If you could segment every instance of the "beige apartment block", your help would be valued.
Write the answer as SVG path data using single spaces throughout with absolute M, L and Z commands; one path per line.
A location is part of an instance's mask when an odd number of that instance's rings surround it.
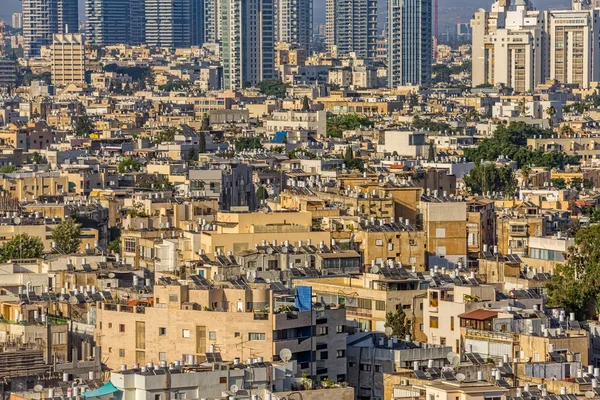
M 85 81 L 85 52 L 83 35 L 77 34 L 56 34 L 51 47 L 52 57 L 52 81 L 54 85 L 83 84 Z

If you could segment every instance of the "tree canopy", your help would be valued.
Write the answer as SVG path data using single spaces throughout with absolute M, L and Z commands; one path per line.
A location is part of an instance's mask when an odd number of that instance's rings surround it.
M 159 132 L 155 137 L 155 142 L 160 144 L 163 143 L 173 142 L 175 140 L 175 136 L 178 132 L 178 129 L 174 127 L 170 127 L 166 129 Z
M 498 168 L 493 162 L 487 162 L 475 166 L 464 178 L 465 184 L 473 194 L 483 194 L 489 192 L 502 192 L 508 195 L 514 193 L 517 185 L 513 170 L 509 166 L 505 166 Z
M 117 168 L 119 173 L 123 173 L 135 171 L 139 171 L 141 167 L 139 163 L 135 158 L 131 157 L 126 157 L 119 162 Z
M 26 233 L 16 235 L 16 236 L 0 245 L 0 262 L 4 263 L 12 259 L 16 259 L 21 258 L 26 259 L 39 258 L 43 257 L 44 251 L 44 246 L 42 240 L 38 237 L 33 237 Z
M 374 126 L 374 122 L 368 119 L 369 118 L 359 116 L 356 114 L 348 114 L 346 115 L 337 115 L 329 116 L 327 120 L 327 136 L 331 137 L 340 138 L 342 137 L 344 131 L 349 130 L 354 130 L 362 127 L 371 128 Z
M 386 317 L 385 328 L 392 328 L 392 336 L 396 336 L 402 338 L 411 333 L 410 328 L 409 322 L 403 309 L 401 304 L 395 312 L 387 312 Z
M 278 98 L 284 98 L 286 95 L 286 91 L 289 85 L 282 82 L 278 80 L 266 80 L 259 82 L 256 86 L 264 95 L 269 96 L 274 96 Z
M 74 130 L 74 134 L 79 137 L 88 137 L 94 132 L 94 128 L 93 124 L 87 115 L 83 115 L 77 118 Z
M 600 225 L 593 225 L 589 227 L 580 229 L 575 235 L 574 244 L 565 255 L 565 262 L 555 268 L 554 274 L 547 285 L 549 307 L 563 307 L 569 312 L 574 312 L 579 320 L 593 317 L 597 314 L 600 302 Z
M 259 149 L 263 147 L 259 138 L 254 136 L 252 137 L 240 137 L 235 140 L 235 150 L 238 151 L 254 149 Z
M 81 242 L 81 225 L 76 222 L 74 218 L 68 218 L 55 227 L 52 232 L 52 241 L 54 242 L 57 252 L 67 254 L 79 253 Z
M 467 159 L 478 164 L 482 161 L 493 161 L 497 160 L 499 156 L 503 155 L 516 162 L 519 167 L 526 165 L 541 167 L 562 169 L 566 165 L 573 165 L 579 163 L 579 158 L 575 156 L 568 156 L 565 152 L 555 151 L 547 152 L 540 150 L 531 151 L 527 147 L 527 139 L 535 136 L 550 137 L 553 132 L 529 126 L 522 122 L 513 122 L 506 126 L 499 126 L 492 137 L 482 140 L 477 147 L 465 149 L 464 153 Z

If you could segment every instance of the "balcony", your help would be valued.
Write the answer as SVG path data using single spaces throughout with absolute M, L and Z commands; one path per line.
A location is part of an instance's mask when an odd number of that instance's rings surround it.
M 268 320 L 269 318 L 269 313 L 267 312 L 254 312 L 254 320 Z

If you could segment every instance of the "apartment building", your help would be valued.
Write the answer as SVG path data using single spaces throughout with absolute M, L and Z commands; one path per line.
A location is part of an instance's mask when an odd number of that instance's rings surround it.
M 345 352 L 347 335 L 345 328 L 346 313 L 344 309 L 313 305 L 312 311 L 289 311 L 294 303 L 294 294 L 272 291 L 268 285 L 251 289 L 244 281 L 222 282 L 215 286 L 199 276 L 195 276 L 186 284 L 180 284 L 167 278 L 161 279 L 154 287 L 154 307 L 105 303 L 98 303 L 96 340 L 110 356 L 108 366 L 117 370 L 122 363 L 127 365 L 165 362 L 183 359 L 187 365 L 198 364 L 206 360 L 206 355 L 215 349 L 220 352 L 223 359 L 231 360 L 236 359 L 244 360 L 261 356 L 266 361 L 277 361 L 282 349 L 287 348 L 292 352 L 292 359 L 298 363 L 298 371 L 322 379 L 345 380 L 346 368 Z
M 52 56 L 52 81 L 54 85 L 83 84 L 85 81 L 85 46 L 83 36 L 79 34 L 58 34 L 54 36 L 51 48 Z
M 278 42 L 298 45 L 307 54 L 311 53 L 312 46 L 313 24 L 313 10 L 312 1 L 308 0 L 279 0 L 277 7 L 277 38 Z
M 377 0 L 327 0 L 326 5 L 326 42 L 328 50 L 336 57 L 344 57 L 353 54 L 360 58 L 373 59 L 376 57 L 377 49 Z
M 52 44 L 54 34 L 64 34 L 77 32 L 78 26 L 78 0 L 25 0 L 22 2 L 24 47 L 24 57 L 29 58 L 39 56 L 41 48 Z
M 276 111 L 272 113 L 270 118 L 266 122 L 266 129 L 268 134 L 274 136 L 276 132 L 294 130 L 303 130 L 317 133 L 321 137 L 325 137 L 326 133 L 326 121 L 327 117 L 325 111 L 304 112 L 291 110 L 286 111 Z

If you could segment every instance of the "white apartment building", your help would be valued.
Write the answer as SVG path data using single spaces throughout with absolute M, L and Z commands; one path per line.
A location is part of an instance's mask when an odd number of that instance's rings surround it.
M 269 135 L 274 135 L 276 132 L 294 130 L 315 131 L 318 135 L 325 136 L 326 134 L 326 112 L 322 110 L 313 112 L 302 112 L 290 110 L 286 111 L 281 111 L 273 112 L 272 116 L 266 123 L 266 130 Z

